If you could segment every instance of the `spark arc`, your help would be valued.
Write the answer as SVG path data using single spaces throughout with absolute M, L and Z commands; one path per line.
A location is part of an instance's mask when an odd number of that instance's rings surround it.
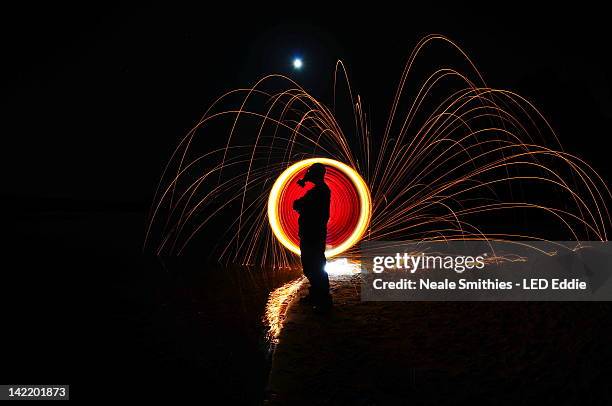
M 294 201 L 303 195 L 312 185 L 308 184 L 304 189 L 297 185 L 297 179 L 302 178 L 309 166 L 315 163 L 325 164 L 327 168 L 325 180 L 331 191 L 330 214 L 326 244 L 327 248 L 325 253 L 328 258 L 335 256 L 349 249 L 361 239 L 368 228 L 371 216 L 371 198 L 369 188 L 363 179 L 354 169 L 343 163 L 329 158 L 310 158 L 296 163 L 287 168 L 278 178 L 271 189 L 268 201 L 268 219 L 275 236 L 282 245 L 296 254 L 300 255 L 298 229 L 298 213 L 293 210 L 292 206 Z

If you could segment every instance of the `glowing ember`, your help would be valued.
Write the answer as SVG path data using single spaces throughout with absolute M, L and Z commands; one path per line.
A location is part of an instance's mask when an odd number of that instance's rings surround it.
M 284 324 L 286 314 L 288 310 L 288 306 L 292 299 L 305 281 L 305 277 L 301 277 L 280 287 L 270 293 L 265 309 L 264 320 L 265 325 L 268 327 L 268 337 L 273 344 L 277 344 L 279 336 Z

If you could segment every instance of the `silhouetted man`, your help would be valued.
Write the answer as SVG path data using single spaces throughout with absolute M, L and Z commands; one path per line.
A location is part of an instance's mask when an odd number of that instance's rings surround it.
M 304 187 L 307 181 L 313 183 L 314 187 L 293 203 L 293 207 L 299 214 L 299 230 L 301 258 L 304 273 L 310 283 L 309 301 L 317 308 L 324 309 L 330 307 L 332 302 L 329 290 L 329 281 L 328 276 L 324 269 L 326 262 L 325 254 L 327 231 L 327 223 L 329 219 L 330 197 L 330 190 L 324 181 L 324 177 L 326 170 L 325 166 L 318 162 L 309 167 L 303 179 L 299 180 L 298 184 Z

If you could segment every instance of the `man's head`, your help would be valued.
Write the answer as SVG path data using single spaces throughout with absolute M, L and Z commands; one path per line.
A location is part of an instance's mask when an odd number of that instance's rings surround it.
M 304 187 L 305 182 L 309 181 L 313 183 L 319 183 L 324 181 L 324 176 L 326 171 L 326 167 L 320 163 L 315 163 L 309 167 L 303 179 L 302 179 L 297 183 Z

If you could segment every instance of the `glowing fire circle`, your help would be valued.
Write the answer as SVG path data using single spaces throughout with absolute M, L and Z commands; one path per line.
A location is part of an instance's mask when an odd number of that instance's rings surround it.
M 278 178 L 271 189 L 268 201 L 268 217 L 270 225 L 274 234 L 281 244 L 296 254 L 300 255 L 298 229 L 298 213 L 293 210 L 293 201 L 302 196 L 313 185 L 309 183 L 304 189 L 297 185 L 297 181 L 303 177 L 308 167 L 315 163 L 325 164 L 327 168 L 325 180 L 331 191 L 330 214 L 326 244 L 327 248 L 325 253 L 328 258 L 335 256 L 349 249 L 360 240 L 368 228 L 371 216 L 371 198 L 369 189 L 362 177 L 353 169 L 344 163 L 328 158 L 310 158 L 296 163 L 287 168 Z

